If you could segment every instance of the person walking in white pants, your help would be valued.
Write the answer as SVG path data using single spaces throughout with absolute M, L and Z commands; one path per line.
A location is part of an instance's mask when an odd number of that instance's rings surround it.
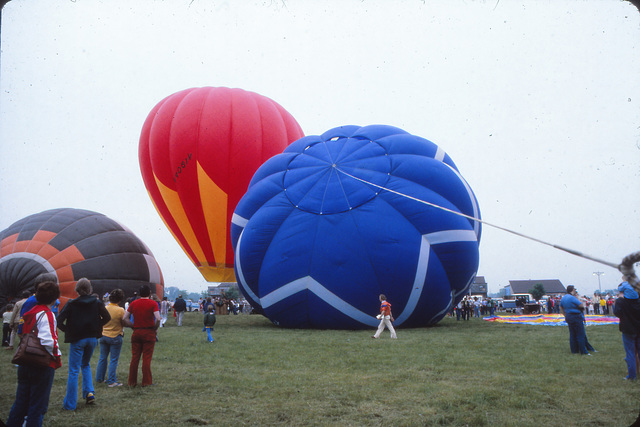
M 384 294 L 380 294 L 379 299 L 381 303 L 381 307 L 380 308 L 381 314 L 376 317 L 380 319 L 380 323 L 376 332 L 371 338 L 378 339 L 386 326 L 389 329 L 392 339 L 396 339 L 397 337 L 395 330 L 392 324 L 394 319 L 391 313 L 391 304 L 386 301 L 386 297 Z
M 164 327 L 165 322 L 166 323 L 168 316 L 169 309 L 171 308 L 171 305 L 166 296 L 165 296 L 160 304 L 160 310 L 161 322 L 160 327 Z

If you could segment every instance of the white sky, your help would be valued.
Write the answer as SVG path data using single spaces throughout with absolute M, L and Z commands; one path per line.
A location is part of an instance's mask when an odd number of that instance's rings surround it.
M 0 81 L 0 231 L 25 216 L 53 208 L 70 207 L 98 211 L 126 225 L 151 248 L 162 269 L 166 285 L 200 292 L 207 284 L 161 221 L 146 192 L 138 166 L 138 137 L 147 114 L 162 98 L 185 88 L 207 86 L 239 87 L 273 98 L 294 116 L 306 134 L 318 134 L 340 125 L 390 124 L 433 141 L 449 153 L 477 195 L 484 220 L 613 262 L 640 248 L 640 15 L 632 4 L 616 1 L 542 1 L 372 0 L 278 1 L 12 0 L 2 9 Z M 517 279 L 559 279 L 589 294 L 599 287 L 594 271 L 604 271 L 602 289 L 617 286 L 620 276 L 616 270 L 485 226 L 481 243 L 479 275 L 485 276 L 491 293 Z

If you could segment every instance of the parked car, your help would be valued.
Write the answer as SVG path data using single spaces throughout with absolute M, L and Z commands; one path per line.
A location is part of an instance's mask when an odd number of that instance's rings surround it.
M 199 311 L 199 304 L 196 300 L 195 302 L 189 299 L 187 301 L 186 299 L 187 311 L 191 312 L 192 311 Z
M 502 305 L 503 309 L 507 312 L 515 312 L 516 308 L 516 303 L 515 299 L 511 300 L 508 300 L 506 299 L 502 301 Z

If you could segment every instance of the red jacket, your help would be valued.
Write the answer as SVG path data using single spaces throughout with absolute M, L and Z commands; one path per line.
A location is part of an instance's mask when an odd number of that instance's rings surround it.
M 391 313 L 391 304 L 386 301 L 382 301 L 381 306 L 381 314 L 385 316 L 389 315 L 390 317 Z
M 31 331 L 37 322 L 38 337 L 47 351 L 54 357 L 50 365 L 54 369 L 61 367 L 61 353 L 58 344 L 57 326 L 55 317 L 49 308 L 44 305 L 39 304 L 35 306 L 23 316 L 24 319 L 23 332 L 26 333 Z M 41 315 L 42 311 L 46 314 Z

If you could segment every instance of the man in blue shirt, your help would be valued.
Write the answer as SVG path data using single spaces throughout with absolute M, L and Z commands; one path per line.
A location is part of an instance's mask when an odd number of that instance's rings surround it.
M 616 302 L 614 310 L 614 314 L 620 319 L 619 324 L 619 329 L 622 333 L 622 337 L 625 354 L 625 359 L 628 369 L 628 375 L 623 379 L 628 380 L 636 380 L 637 376 L 637 353 L 640 353 L 640 300 L 637 292 L 627 281 L 629 276 L 623 276 L 623 282 L 619 286 L 619 297 Z
M 572 353 L 578 353 L 590 356 L 586 346 L 586 335 L 584 325 L 584 317 L 583 313 L 585 308 L 585 304 L 579 300 L 577 291 L 573 285 L 567 286 L 567 294 L 563 296 L 560 302 L 560 308 L 561 312 L 564 316 L 569 328 L 570 336 L 570 348 Z

